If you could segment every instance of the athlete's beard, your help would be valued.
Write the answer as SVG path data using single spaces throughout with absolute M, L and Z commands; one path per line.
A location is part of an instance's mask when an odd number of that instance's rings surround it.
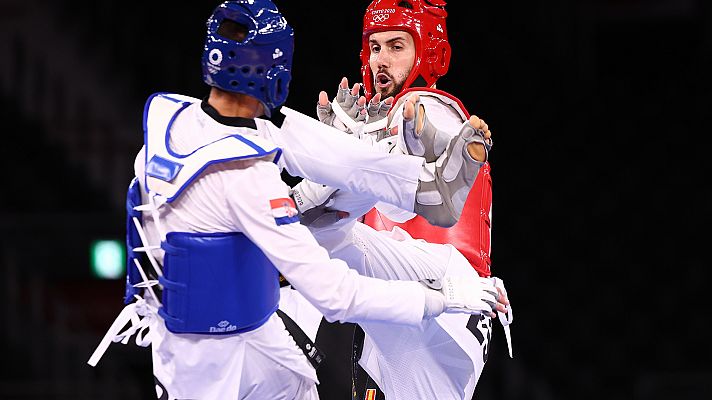
M 389 97 L 394 97 L 398 95 L 403 89 L 405 83 L 407 79 L 410 74 L 411 68 L 405 74 L 401 75 L 402 77 L 401 81 L 397 81 L 391 76 L 391 81 L 393 82 L 392 89 L 386 92 L 381 92 L 381 100 L 385 99 Z M 374 77 L 374 87 L 378 87 L 376 85 L 375 78 Z M 387 72 L 383 71 L 379 71 L 385 73 L 390 76 Z
M 405 83 L 405 79 L 400 82 L 394 84 L 392 89 L 386 93 L 382 93 L 381 96 L 382 99 L 385 99 L 389 97 L 394 97 L 399 94 L 402 90 Z

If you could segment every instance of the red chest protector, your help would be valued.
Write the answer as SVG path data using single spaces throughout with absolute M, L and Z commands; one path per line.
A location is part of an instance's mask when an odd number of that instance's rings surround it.
M 377 230 L 391 230 L 394 226 L 398 226 L 408 232 L 413 238 L 422 239 L 431 243 L 450 244 L 459 250 L 482 277 L 487 277 L 491 276 L 490 243 L 491 226 L 490 217 L 492 198 L 492 183 L 489 163 L 485 163 L 481 168 L 465 203 L 460 220 L 452 228 L 442 228 L 431 225 L 423 218 L 418 216 L 404 223 L 396 223 L 388 219 L 374 208 L 365 215 L 363 222 Z

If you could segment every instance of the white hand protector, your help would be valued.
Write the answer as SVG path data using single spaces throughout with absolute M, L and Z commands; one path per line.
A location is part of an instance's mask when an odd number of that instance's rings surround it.
M 364 106 L 359 106 L 357 101 L 360 95 L 351 95 L 351 89 L 339 86 L 336 98 L 331 102 L 323 106 L 317 102 L 317 114 L 319 121 L 336 128 L 344 132 L 353 133 L 355 128 L 358 124 L 366 119 L 366 114 L 360 112 Z
M 497 299 L 497 291 L 493 280 L 476 276 L 471 276 L 449 276 L 439 280 L 427 280 L 421 281 L 425 286 L 441 293 L 445 297 L 444 309 L 443 311 L 447 313 L 488 314 L 495 311 Z
M 328 226 L 348 216 L 348 213 L 329 208 L 334 204 L 333 198 L 338 190 L 329 186 L 315 183 L 304 178 L 302 181 L 293 187 L 290 191 L 290 195 L 293 199 L 300 214 L 300 221 L 303 225 L 318 228 Z
M 425 218 L 432 225 L 447 227 L 453 226 L 460 218 L 465 201 L 474 183 L 480 168 L 483 163 L 473 159 L 467 151 L 467 146 L 471 143 L 480 143 L 485 145 L 484 133 L 480 130 L 475 130 L 466 120 L 457 136 L 451 138 L 445 150 L 434 163 L 426 163 L 419 179 L 414 211 Z
M 425 158 L 426 162 L 435 162 L 440 155 L 444 152 L 452 136 L 436 128 L 430 121 L 424 108 L 419 100 L 415 105 L 415 117 L 409 120 L 403 120 L 402 139 L 409 154 Z M 423 127 L 419 133 L 416 128 L 417 122 L 421 118 L 421 114 L 423 119 Z

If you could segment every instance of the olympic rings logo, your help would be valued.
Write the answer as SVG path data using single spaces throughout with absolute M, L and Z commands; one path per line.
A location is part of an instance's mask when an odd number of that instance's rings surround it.
M 376 14 L 378 15 L 374 15 L 373 18 L 375 22 L 381 23 L 389 19 L 390 15 L 391 14 Z

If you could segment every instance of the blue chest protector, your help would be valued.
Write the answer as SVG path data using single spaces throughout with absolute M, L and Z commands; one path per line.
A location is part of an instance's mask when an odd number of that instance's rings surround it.
M 263 252 L 242 233 L 204 233 L 168 232 L 159 246 L 165 251 L 162 274 L 158 280 L 163 289 L 159 314 L 164 320 L 168 330 L 175 333 L 232 334 L 253 330 L 265 323 L 278 307 L 279 297 L 279 273 Z M 190 155 L 180 156 L 168 149 L 170 129 L 175 117 L 196 99 L 175 95 L 158 94 L 149 98 L 144 116 L 145 141 L 147 166 L 144 184 L 149 196 L 161 196 L 167 204 L 178 198 L 185 188 L 208 166 L 218 162 L 250 158 L 279 157 L 280 149 L 258 138 L 233 135 L 203 147 Z M 144 280 L 135 264 L 141 255 L 134 249 L 151 245 L 142 242 L 133 219 L 140 221 L 142 212 L 135 208 L 142 204 L 140 180 L 135 177 L 129 188 L 127 198 L 127 282 L 125 302 L 131 302 L 140 289 L 137 285 Z
M 163 306 L 159 311 L 170 331 L 219 334 L 249 331 L 262 325 L 278 307 L 279 297 L 279 274 L 261 250 L 242 233 L 212 234 L 202 234 L 171 232 L 160 246 L 165 250 L 164 275 L 159 281 L 163 287 Z

